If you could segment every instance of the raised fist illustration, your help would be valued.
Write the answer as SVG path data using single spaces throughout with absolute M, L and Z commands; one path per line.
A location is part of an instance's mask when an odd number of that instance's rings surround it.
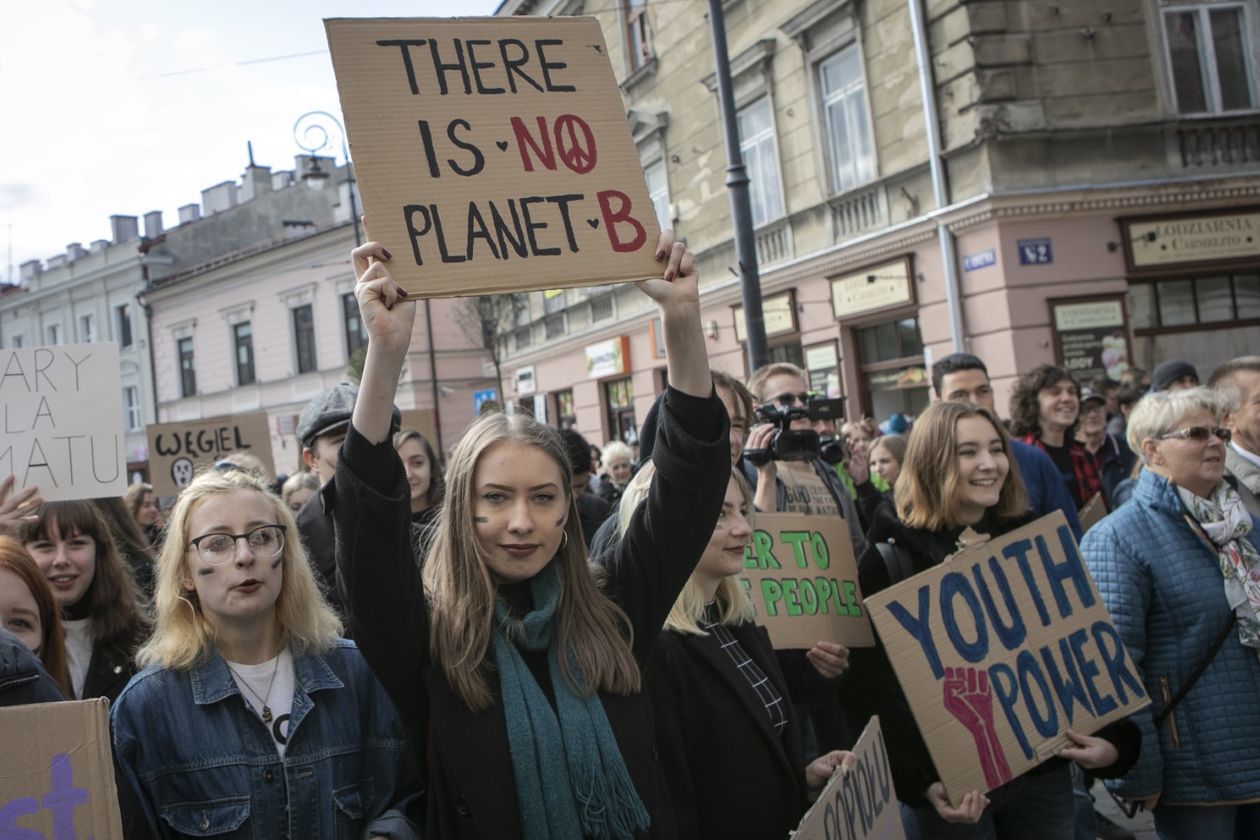
M 970 731 L 975 741 L 978 755 L 988 788 L 992 789 L 1008 781 L 1012 776 L 994 727 L 992 695 L 987 673 L 978 669 L 968 667 L 946 668 L 943 686 L 943 696 L 945 708 Z

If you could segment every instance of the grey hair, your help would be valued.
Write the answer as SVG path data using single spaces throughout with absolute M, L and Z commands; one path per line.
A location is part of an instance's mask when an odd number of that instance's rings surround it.
M 1218 423 L 1229 408 L 1229 398 L 1217 389 L 1202 386 L 1193 388 L 1151 393 L 1139 400 L 1130 413 L 1126 430 L 1126 438 L 1131 449 L 1146 461 L 1141 442 L 1149 438 L 1157 439 L 1162 435 L 1174 430 L 1184 417 L 1197 411 L 1208 411 Z

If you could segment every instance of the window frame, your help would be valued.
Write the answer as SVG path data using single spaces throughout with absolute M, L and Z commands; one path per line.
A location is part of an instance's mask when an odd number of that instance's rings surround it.
M 290 307 L 290 322 L 293 332 L 294 366 L 295 374 L 300 375 L 318 371 L 318 357 L 315 332 L 315 318 L 313 301 L 308 301 Z M 308 314 L 309 321 L 305 329 L 299 322 L 299 313 L 305 310 Z
M 1125 292 L 1125 309 L 1129 314 L 1134 337 L 1146 337 L 1187 332 L 1201 332 L 1207 330 L 1234 329 L 1260 326 L 1260 317 L 1240 318 L 1237 277 L 1260 277 L 1260 272 L 1239 269 L 1232 271 L 1206 271 L 1201 274 L 1187 273 L 1147 278 L 1130 278 Z M 1162 324 L 1160 308 L 1160 285 L 1175 282 L 1190 282 L 1194 317 L 1193 322 L 1169 325 Z M 1198 282 L 1221 278 L 1226 276 L 1230 281 L 1230 297 L 1233 318 L 1229 320 L 1203 321 L 1201 315 L 1201 304 Z M 1130 292 L 1136 286 L 1150 287 L 1150 313 L 1153 319 L 1151 326 L 1138 326 L 1139 317 Z
M 53 322 L 45 325 L 44 333 L 46 346 L 60 346 L 62 343 L 61 322 Z
M 235 380 L 238 387 L 256 384 L 257 378 L 256 361 L 252 338 L 252 320 L 243 320 L 231 325 Z M 245 346 L 248 353 L 248 370 L 248 379 L 243 374 L 243 365 L 241 358 L 242 338 L 247 340 Z M 248 330 L 248 334 L 242 337 L 240 332 L 242 326 Z
M 134 342 L 131 320 L 130 303 L 124 303 L 115 306 L 116 323 L 120 349 L 131 347 Z
M 635 0 L 623 0 L 620 6 L 622 25 L 622 37 L 625 50 L 627 76 L 633 75 L 649 64 L 655 56 L 652 48 L 651 35 L 648 18 L 648 0 L 639 0 L 640 5 L 637 11 L 631 10 Z M 633 48 L 634 40 L 632 34 L 637 27 L 641 48 L 637 53 Z
M 367 335 L 358 306 L 357 300 L 353 292 L 346 292 L 341 295 L 343 326 L 347 361 L 361 349 L 367 349 Z
M 771 143 L 771 157 L 773 161 L 777 186 L 778 214 L 769 216 L 760 222 L 755 219 L 756 211 L 755 202 L 750 201 L 754 215 L 753 222 L 754 229 L 759 229 L 780 221 L 788 216 L 782 164 L 779 148 L 775 105 L 771 90 L 767 89 L 736 109 L 736 119 L 740 142 L 740 156 L 749 180 L 749 196 L 751 201 L 756 182 L 748 158 L 748 147 L 759 144 L 767 135 Z M 740 115 L 764 102 L 768 111 L 769 127 L 750 138 L 745 138 L 738 126 Z
M 811 61 L 812 75 L 811 82 L 816 91 L 817 110 L 821 140 L 820 149 L 822 153 L 829 195 L 837 195 L 861 188 L 880 179 L 878 147 L 874 133 L 874 120 L 864 54 L 860 40 L 853 38 L 830 48 L 826 53 Z M 828 109 L 834 99 L 842 101 L 850 96 L 856 96 L 860 101 L 866 117 L 867 139 L 870 150 L 869 173 L 859 173 L 854 163 L 853 183 L 847 186 L 841 183 L 839 168 L 833 149 L 835 143 L 831 130 L 831 122 L 828 118 Z M 837 59 L 847 50 L 853 50 L 861 73 L 860 91 L 827 94 L 822 71 L 825 64 Z M 848 122 L 846 111 L 846 126 L 852 129 Z M 854 88 L 851 83 L 846 89 Z
M 1256 83 L 1256 75 L 1260 68 L 1260 56 L 1256 55 L 1257 24 L 1245 2 L 1183 2 L 1172 5 L 1156 4 L 1159 34 L 1162 46 L 1161 59 L 1164 65 L 1163 77 L 1166 85 L 1172 113 L 1183 118 L 1207 118 L 1255 113 L 1260 110 L 1260 83 Z M 1248 84 L 1252 105 L 1248 108 L 1226 110 L 1222 106 L 1218 63 L 1215 59 L 1215 47 L 1211 34 L 1211 12 L 1236 10 L 1241 14 L 1240 29 L 1242 36 L 1243 59 L 1246 64 L 1244 79 Z M 1183 111 L 1179 102 L 1170 46 L 1168 20 L 1170 14 L 1193 13 L 1196 20 L 1196 47 L 1207 109 L 1202 111 Z
M 143 431 L 144 427 L 139 391 L 138 387 L 134 385 L 124 385 L 122 389 L 123 421 L 125 433 L 134 433 Z M 134 395 L 134 402 L 128 398 Z
M 95 317 L 95 313 L 89 312 L 78 315 L 79 342 L 84 343 L 94 343 L 96 340 Z
M 176 357 L 179 371 L 180 391 L 180 398 L 187 398 L 196 396 L 197 390 L 195 364 L 195 350 L 194 341 L 191 335 L 176 337 Z

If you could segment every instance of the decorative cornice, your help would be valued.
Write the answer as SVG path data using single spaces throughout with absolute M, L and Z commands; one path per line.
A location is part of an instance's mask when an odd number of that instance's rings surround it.
M 776 45 L 774 38 L 762 38 L 736 56 L 730 63 L 732 79 L 737 79 L 744 74 L 754 70 L 764 72 L 773 57 Z M 717 89 L 716 71 L 703 78 L 703 83 L 711 93 L 716 93 Z

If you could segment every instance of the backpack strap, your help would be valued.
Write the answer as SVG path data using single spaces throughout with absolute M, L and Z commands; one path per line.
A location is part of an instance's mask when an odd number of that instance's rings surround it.
M 875 544 L 885 565 L 889 580 L 889 585 L 894 585 L 914 575 L 913 564 L 909 555 L 899 546 L 892 542 L 877 542 Z

